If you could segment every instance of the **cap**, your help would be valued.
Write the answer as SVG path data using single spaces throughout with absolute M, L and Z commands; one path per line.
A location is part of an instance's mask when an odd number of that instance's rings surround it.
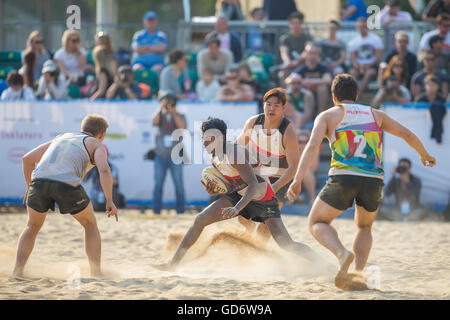
M 157 15 L 156 12 L 152 11 L 147 11 L 149 12 L 146 12 L 143 18 L 144 20 L 151 19 L 157 19 Z
M 42 69 L 42 73 L 48 72 L 52 72 L 56 71 L 57 67 L 55 63 L 51 60 L 46 60 L 44 64 Z
M 127 73 L 125 72 L 131 73 L 133 72 L 131 67 L 128 65 L 123 65 L 119 67 L 117 72 L 120 73 Z
M 176 96 L 172 91 L 168 90 L 159 90 L 158 96 L 159 100 L 166 98 L 170 100 L 177 100 Z

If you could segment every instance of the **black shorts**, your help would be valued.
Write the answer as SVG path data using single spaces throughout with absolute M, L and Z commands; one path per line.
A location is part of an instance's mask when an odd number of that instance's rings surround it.
M 277 198 L 273 197 L 271 200 L 265 201 L 252 201 L 238 214 L 247 219 L 252 220 L 256 222 L 263 222 L 267 219 L 280 217 L 280 210 L 279 210 Z M 234 206 L 238 203 L 242 196 L 236 192 L 224 195 L 232 204 Z
M 36 179 L 31 182 L 26 203 L 28 207 L 42 213 L 46 212 L 50 209 L 55 210 L 55 202 L 57 203 L 61 214 L 67 214 L 65 213 L 75 214 L 83 210 L 89 205 L 90 201 L 88 196 L 81 185 L 76 187 L 70 185 L 62 182 L 45 179 Z
M 382 179 L 352 175 L 336 175 L 329 177 L 325 185 L 319 194 L 319 198 L 331 206 L 342 211 L 352 206 L 354 199 L 358 206 L 362 207 L 368 211 L 373 212 L 377 210 L 382 200 L 384 183 Z
M 292 182 L 292 180 L 289 182 L 281 188 L 280 188 L 276 194 L 278 201 L 283 203 L 284 202 L 286 201 L 286 197 L 288 189 Z M 280 178 L 278 177 L 270 177 L 269 179 L 271 184 L 273 184 Z

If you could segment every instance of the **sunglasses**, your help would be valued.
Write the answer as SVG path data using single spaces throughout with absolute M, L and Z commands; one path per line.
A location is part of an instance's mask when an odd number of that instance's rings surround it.
M 80 42 L 80 39 L 78 38 L 71 38 L 70 41 L 76 43 Z
M 428 61 L 433 61 L 436 59 L 434 58 L 426 58 L 423 60 Z
M 33 43 L 38 44 L 43 44 L 44 42 L 44 40 L 34 40 Z
M 238 78 L 236 77 L 226 77 L 226 80 L 235 80 Z
M 403 69 L 403 65 L 401 64 L 394 64 L 393 67 L 402 67 Z

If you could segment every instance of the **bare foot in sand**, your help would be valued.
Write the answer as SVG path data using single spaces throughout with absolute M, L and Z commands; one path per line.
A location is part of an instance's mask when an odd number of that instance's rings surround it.
M 176 269 L 176 265 L 174 265 L 170 263 L 164 263 L 160 264 L 152 264 L 151 266 L 156 269 L 162 271 L 174 271 Z
M 336 276 L 334 280 L 335 286 L 343 290 L 348 291 L 356 291 L 367 290 L 369 289 L 364 278 L 361 274 L 357 273 L 348 273 L 341 271 L 339 271 Z
M 339 270 L 340 272 L 347 273 L 350 266 L 354 259 L 354 257 L 353 253 L 347 250 L 346 251 L 339 259 L 340 268 Z

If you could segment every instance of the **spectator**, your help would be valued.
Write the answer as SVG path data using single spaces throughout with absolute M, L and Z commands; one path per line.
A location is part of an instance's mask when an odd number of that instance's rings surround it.
M 410 219 L 411 220 L 416 220 L 420 219 L 425 215 L 425 211 L 421 207 L 419 202 L 422 183 L 420 179 L 412 174 L 411 173 L 411 161 L 406 158 L 399 159 L 398 166 L 392 170 L 391 178 L 385 190 L 385 198 L 391 195 L 395 196 L 396 209 L 392 209 L 387 207 L 383 207 L 380 212 L 382 216 L 390 220 L 396 221 L 403 217 L 404 220 Z
M 238 76 L 242 85 L 246 85 L 250 86 L 253 90 L 255 97 L 258 101 L 262 101 L 263 95 L 262 89 L 260 83 L 252 78 L 252 72 L 250 67 L 248 63 L 244 61 L 237 66 L 237 68 Z
M 11 71 L 7 77 L 7 82 L 10 88 L 5 89 L 2 93 L 0 101 L 19 101 L 17 100 L 29 101 L 36 100 L 32 89 L 24 85 L 24 80 L 22 76 L 16 71 Z
M 132 49 L 134 53 L 132 64 L 133 69 L 152 69 L 158 72 L 160 72 L 164 66 L 164 54 L 167 49 L 167 37 L 165 33 L 157 29 L 158 22 L 157 14 L 153 11 L 148 11 L 143 18 L 144 29 L 139 31 L 134 34 L 132 44 Z
M 252 52 L 258 53 L 271 52 L 273 48 L 274 38 L 274 34 L 268 33 L 264 33 L 259 25 L 250 24 L 248 28 L 247 37 L 247 51 Z M 262 22 L 265 18 L 264 12 L 263 8 L 254 8 L 251 12 L 252 21 L 257 22 Z
M 447 97 L 448 93 L 448 76 L 444 74 L 436 69 L 436 58 L 432 51 L 426 51 L 423 61 L 424 66 L 423 69 L 415 73 L 412 78 L 411 83 L 411 94 L 415 100 L 421 93 L 425 92 L 424 80 L 426 76 L 430 74 L 434 74 L 437 78 L 439 82 L 439 92 L 443 97 Z
M 391 75 L 384 81 L 382 86 L 380 87 L 373 100 L 372 105 L 375 108 L 379 108 L 381 104 L 387 102 L 403 104 L 406 103 L 411 102 L 411 96 L 407 88 L 401 84 L 400 80 L 396 75 Z
M 319 40 L 316 44 L 320 47 L 321 51 L 321 62 L 324 63 L 333 76 L 339 73 L 343 73 L 345 68 L 343 68 L 346 58 L 346 44 L 342 41 L 337 39 L 336 36 L 337 32 L 340 28 L 340 24 L 335 20 L 330 20 L 327 27 L 328 31 L 328 38 Z
M 67 97 L 66 92 L 67 86 L 66 79 L 62 73 L 60 73 L 55 62 L 51 60 L 47 60 L 44 64 L 42 71 L 42 75 L 39 80 L 38 87 L 36 93 L 36 97 L 43 98 L 46 100 L 60 99 L 64 99 Z
M 433 0 L 428 3 L 428 4 L 422 13 L 422 20 L 423 20 L 430 23 L 437 23 L 436 19 L 439 15 L 444 13 L 449 14 L 450 14 L 450 0 Z
M 450 14 L 444 13 L 437 16 L 436 23 L 436 29 L 428 32 L 424 33 L 420 41 L 419 46 L 421 53 L 422 53 L 429 49 L 429 41 L 431 37 L 435 35 L 439 35 L 443 39 L 444 45 L 443 49 L 446 54 L 450 54 L 450 32 L 449 34 L 450 26 Z
M 130 66 L 125 65 L 118 68 L 118 73 L 115 77 L 114 83 L 108 88 L 106 96 L 107 99 L 122 99 L 137 100 L 141 94 L 141 90 L 137 82 L 134 81 L 134 77 L 132 69 Z
M 34 68 L 33 73 L 34 77 L 33 81 L 36 82 L 39 80 L 42 70 L 43 65 L 46 60 L 50 59 L 50 55 L 48 51 L 44 46 L 44 40 L 42 34 L 38 31 L 34 31 L 30 33 L 27 41 L 26 48 L 21 54 L 22 58 L 22 62 L 24 65 L 24 56 L 29 49 L 35 53 L 37 58 L 37 62 Z
M 356 21 L 360 18 L 366 18 L 368 17 L 367 12 L 367 8 L 365 4 L 364 0 L 348 0 L 347 5 L 345 8 L 341 10 L 341 20 L 344 21 Z
M 424 80 L 425 84 L 425 92 L 420 95 L 415 101 L 429 103 L 429 109 L 431 116 L 432 121 L 432 125 L 431 138 L 436 140 L 438 144 L 442 143 L 442 135 L 444 130 L 443 125 L 443 119 L 446 114 L 445 99 L 439 93 L 439 81 L 435 75 L 430 74 L 426 76 Z
M 1 97 L 2 92 L 8 88 L 9 87 L 6 81 L 1 79 L 0 80 L 0 97 Z
M 377 75 L 377 69 L 382 57 L 384 45 L 380 37 L 373 33 L 368 33 L 367 18 L 359 18 L 357 21 L 356 27 L 359 33 L 357 37 L 350 42 L 349 47 L 351 55 L 351 63 L 352 67 L 349 72 L 357 79 L 362 78 L 362 83 L 360 89 L 360 93 L 363 93 L 372 79 Z
M 245 20 L 245 18 L 241 8 L 240 1 L 238 0 L 217 0 L 216 5 L 216 17 L 223 16 L 228 20 L 230 21 L 233 20 Z
M 408 68 L 408 77 L 406 81 L 408 88 L 410 83 L 411 77 L 416 71 L 417 60 L 417 56 L 412 52 L 408 51 L 409 37 L 407 33 L 403 31 L 399 31 L 395 33 L 395 43 L 396 49 L 392 50 L 387 56 L 385 60 L 386 63 L 389 64 L 392 58 L 397 55 L 401 58 L 406 61 Z M 380 64 L 380 69 L 382 69 L 388 65 L 385 64 Z
M 379 67 L 378 80 L 379 87 L 383 86 L 384 81 L 391 76 L 395 75 L 400 82 L 401 85 L 404 86 L 409 87 L 408 79 L 410 79 L 406 62 L 398 55 L 392 57 L 388 65 L 383 68 Z
M 288 119 L 292 124 L 296 130 L 297 131 L 301 130 L 302 124 L 302 114 L 296 110 L 295 110 L 294 106 L 292 102 L 292 97 L 288 96 L 287 95 L 286 106 L 283 112 L 284 117 Z
M 266 16 L 268 20 L 286 20 L 289 15 L 297 11 L 295 0 L 285 0 L 281 1 L 277 0 L 264 0 L 263 4 L 263 8 Z
M 387 28 L 392 22 L 410 23 L 413 21 L 412 17 L 410 13 L 406 11 L 400 11 L 400 0 L 388 0 L 384 8 L 379 12 L 380 16 L 379 18 L 381 22 L 383 28 Z
M 214 78 L 214 74 L 212 70 L 204 67 L 201 77 L 201 81 L 197 82 L 196 87 L 196 91 L 199 101 L 217 101 L 218 95 L 220 91 L 220 85 L 218 81 Z
M 248 85 L 240 84 L 240 80 L 236 69 L 232 69 L 227 72 L 226 77 L 226 84 L 221 89 L 219 93 L 218 100 L 223 101 L 233 102 L 240 101 L 250 101 L 256 99 L 252 88 Z
M 293 12 L 288 16 L 289 24 L 289 28 L 290 32 L 281 36 L 280 39 L 280 54 L 283 64 L 282 68 L 284 71 L 286 76 L 294 69 L 300 65 L 304 63 L 304 57 L 302 54 L 305 48 L 307 42 L 314 40 L 309 34 L 304 31 L 303 26 L 303 21 L 304 15 L 299 12 Z
M 156 135 L 155 162 L 155 167 L 153 203 L 153 210 L 155 214 L 160 214 L 162 207 L 162 197 L 164 182 L 168 168 L 171 172 L 176 194 L 176 210 L 178 214 L 185 212 L 185 199 L 183 181 L 182 163 L 178 164 L 174 163 L 171 156 L 173 147 L 177 144 L 172 139 L 172 133 L 178 129 L 186 129 L 186 121 L 185 116 L 177 111 L 176 106 L 176 96 L 169 92 L 161 91 L 159 96 L 161 102 L 160 107 L 153 119 L 152 124 L 158 127 L 158 131 Z
M 292 71 L 300 75 L 302 81 L 302 85 L 310 91 L 315 94 L 317 105 L 317 114 L 327 109 L 330 100 L 329 87 L 331 85 L 332 77 L 331 73 L 324 64 L 320 63 L 320 48 L 311 42 L 306 45 L 305 52 L 305 64 Z
M 232 53 L 228 50 L 220 49 L 220 39 L 212 37 L 207 40 L 207 48 L 202 49 L 197 56 L 197 69 L 199 75 L 203 74 L 203 70 L 207 68 L 208 69 L 212 70 L 215 79 L 218 79 L 224 76 L 231 67 L 233 63 Z
M 114 76 L 117 71 L 117 62 L 113 54 L 113 50 L 110 38 L 105 32 L 99 32 L 96 36 L 96 45 L 93 51 L 93 57 L 95 68 L 95 72 L 97 80 L 97 84 L 95 92 L 91 95 L 90 99 L 95 100 L 93 99 L 105 98 L 107 90 L 114 82 Z
M 24 60 L 23 58 L 24 63 L 22 67 L 18 71 L 22 76 L 24 80 L 24 85 L 34 90 L 35 86 L 36 87 L 34 72 L 36 66 L 38 61 L 35 52 L 30 49 L 25 53 L 24 58 Z
M 312 128 L 313 124 L 314 106 L 315 102 L 313 93 L 308 90 L 302 86 L 302 79 L 297 73 L 292 73 L 286 80 L 287 90 L 290 100 L 294 107 L 296 111 L 300 112 L 302 116 L 300 124 L 300 127 Z
M 314 159 L 312 164 L 307 171 L 302 182 L 304 188 L 307 192 L 309 197 L 309 205 L 312 207 L 316 197 L 316 179 L 315 174 L 319 167 L 319 155 L 318 153 Z M 298 143 L 300 151 L 300 158 L 303 153 L 309 140 L 310 136 L 310 130 L 301 130 L 298 135 Z
M 160 78 L 159 90 L 170 91 L 176 95 L 177 99 L 185 99 L 186 97 L 183 92 L 183 89 L 180 83 L 179 78 L 184 71 L 185 80 L 189 80 L 186 68 L 187 64 L 187 59 L 185 54 L 182 50 L 175 49 L 170 53 L 169 58 L 169 65 L 164 68 L 161 73 Z
M 226 18 L 220 15 L 217 19 L 215 26 L 215 31 L 211 32 L 207 35 L 205 39 L 208 44 L 208 40 L 212 37 L 220 39 L 220 49 L 227 49 L 232 52 L 234 61 L 237 63 L 241 61 L 242 57 L 242 50 L 240 40 L 237 34 L 233 33 L 234 32 L 229 32 L 228 27 L 228 23 Z
M 434 54 L 436 58 L 436 69 L 441 72 L 445 74 L 449 75 L 449 56 L 448 54 L 444 54 L 443 49 L 443 39 L 438 35 L 434 35 L 436 36 L 431 37 L 429 41 L 429 48 Z
M 87 68 L 86 60 L 87 54 L 81 45 L 81 39 L 78 31 L 71 29 L 64 31 L 62 38 L 62 48 L 61 48 L 55 52 L 54 59 L 57 64 L 59 69 L 67 78 L 70 84 L 81 86 L 85 84 L 84 72 Z

